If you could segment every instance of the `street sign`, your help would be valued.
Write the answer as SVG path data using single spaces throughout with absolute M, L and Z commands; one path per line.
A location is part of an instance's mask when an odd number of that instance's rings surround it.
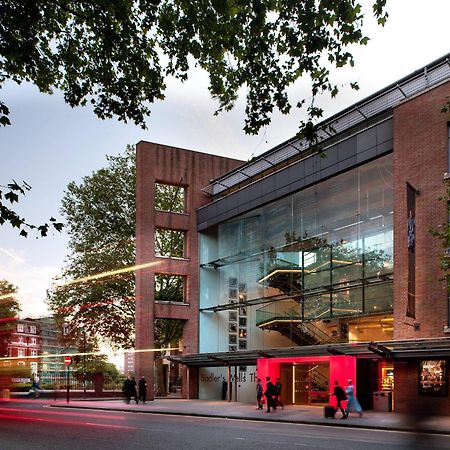
M 72 357 L 69 356 L 65 356 L 64 359 L 64 364 L 68 366 L 70 366 L 72 363 Z

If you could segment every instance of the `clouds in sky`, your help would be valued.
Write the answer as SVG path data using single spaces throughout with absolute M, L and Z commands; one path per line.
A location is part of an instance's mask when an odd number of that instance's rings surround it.
M 22 255 L 16 253 L 16 249 L 0 247 L 0 278 L 5 279 L 18 287 L 17 298 L 21 305 L 21 317 L 29 316 L 34 317 L 45 315 L 47 310 L 43 301 L 45 299 L 46 291 L 50 286 L 49 281 L 59 273 L 59 266 L 43 265 L 31 265 L 26 262 Z

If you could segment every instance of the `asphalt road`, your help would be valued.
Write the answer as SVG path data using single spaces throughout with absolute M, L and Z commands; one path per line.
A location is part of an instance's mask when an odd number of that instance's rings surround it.
M 379 450 L 427 448 L 425 449 L 450 449 L 450 435 L 417 435 L 413 433 L 345 428 L 325 426 L 289 424 L 211 418 L 205 418 L 156 414 L 78 410 L 68 410 L 48 407 L 45 403 L 31 402 L 0 403 L 0 450 L 36 450 L 47 449 L 90 450 L 159 449 L 163 450 L 208 449 L 220 450 L 235 449 L 312 449 Z

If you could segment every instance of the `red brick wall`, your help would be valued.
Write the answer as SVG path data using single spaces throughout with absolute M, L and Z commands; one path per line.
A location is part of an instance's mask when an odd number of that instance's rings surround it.
M 446 284 L 441 279 L 443 275 L 439 266 L 443 249 L 440 240 L 430 234 L 430 227 L 437 229 L 447 222 L 447 211 L 445 203 L 439 200 L 445 190 L 443 180 L 444 173 L 448 171 L 448 126 L 449 116 L 441 112 L 446 97 L 450 92 L 450 84 L 448 82 L 397 106 L 394 111 L 394 275 L 394 339 L 406 339 L 440 337 L 445 336 L 444 327 L 448 325 L 448 305 Z M 395 387 L 394 396 L 394 411 L 418 413 L 425 411 L 429 414 L 450 414 L 450 404 L 449 397 L 429 397 L 418 394 L 418 360 L 406 362 L 396 362 L 394 366 Z M 415 298 L 415 318 L 406 316 L 407 303 L 408 269 L 406 182 L 407 182 L 420 192 L 416 197 Z
M 444 192 L 443 176 L 448 170 L 447 154 L 448 150 L 447 123 L 449 116 L 441 112 L 446 97 L 450 92 L 450 84 L 448 82 L 397 106 L 394 111 L 394 251 L 394 339 L 437 337 L 444 336 L 444 326 L 447 326 L 448 308 L 446 287 L 444 282 L 440 280 L 442 273 L 439 267 L 442 245 L 440 240 L 430 234 L 430 227 L 436 228 L 447 221 L 446 205 L 438 199 Z M 416 318 L 406 317 L 408 268 L 406 186 L 407 181 L 420 192 L 416 199 L 416 282 L 415 292 Z M 414 324 L 419 324 L 415 331 Z
M 442 397 L 418 395 L 418 384 L 419 374 L 418 361 L 410 361 L 408 362 L 398 362 L 394 363 L 395 390 L 394 395 L 394 408 L 395 412 L 404 413 L 410 413 L 418 415 L 450 415 L 450 400 L 449 396 Z
M 198 305 L 199 301 L 198 270 L 199 261 L 196 210 L 210 201 L 210 197 L 201 191 L 213 179 L 244 163 L 237 160 L 141 141 L 137 144 L 136 227 L 136 265 L 151 262 L 157 262 L 155 266 L 136 272 L 136 350 L 154 348 L 154 318 L 168 318 L 185 320 L 183 335 L 183 353 L 188 354 L 198 352 Z M 161 273 L 182 275 L 187 277 L 187 287 L 186 298 L 188 304 L 177 305 L 154 302 L 154 273 Z M 154 231 L 156 227 L 177 229 L 187 231 L 186 260 L 179 260 L 155 257 L 154 240 Z M 186 214 L 155 211 L 154 206 L 155 182 L 184 186 L 186 190 Z M 145 375 L 148 381 L 149 399 L 153 399 L 153 352 L 137 352 L 135 362 L 137 376 Z M 198 395 L 195 380 L 190 376 L 190 387 L 183 386 L 183 394 L 195 399 Z

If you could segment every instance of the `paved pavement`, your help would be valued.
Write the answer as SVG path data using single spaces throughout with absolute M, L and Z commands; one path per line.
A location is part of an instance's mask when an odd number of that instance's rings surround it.
M 336 426 L 362 428 L 395 430 L 400 431 L 417 431 L 450 435 L 450 416 L 437 416 L 417 417 L 391 412 L 366 411 L 361 418 L 352 413 L 347 420 L 340 419 L 341 413 L 337 413 L 335 419 L 325 419 L 323 415 L 323 407 L 313 406 L 287 406 L 283 409 L 278 408 L 275 412 L 269 414 L 264 411 L 257 410 L 255 405 L 247 403 L 235 402 L 174 399 L 160 399 L 144 404 L 127 404 L 123 401 L 115 399 L 103 400 L 80 400 L 76 399 L 68 403 L 64 400 L 53 401 L 50 406 L 62 408 L 80 408 L 102 410 L 110 410 L 141 413 L 165 414 L 214 417 L 244 420 L 251 420 Z

